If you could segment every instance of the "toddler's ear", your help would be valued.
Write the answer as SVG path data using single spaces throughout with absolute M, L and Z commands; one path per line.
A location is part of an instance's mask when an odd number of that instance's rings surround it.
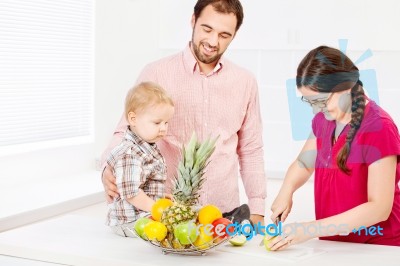
M 134 112 L 129 112 L 127 116 L 127 120 L 129 121 L 127 121 L 130 125 L 131 126 L 135 127 L 136 121 L 136 113 Z

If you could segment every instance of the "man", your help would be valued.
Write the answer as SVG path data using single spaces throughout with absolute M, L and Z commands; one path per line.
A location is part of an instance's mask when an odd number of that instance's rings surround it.
M 252 223 L 264 222 L 266 186 L 263 157 L 262 126 L 260 113 L 257 83 L 254 77 L 247 71 L 221 57 L 235 36 L 243 21 L 243 10 L 239 0 L 197 0 L 191 22 L 193 30 L 191 41 L 184 51 L 152 63 L 146 66 L 136 82 L 152 81 L 160 84 L 173 98 L 175 105 L 175 113 L 169 124 L 169 133 L 158 145 L 168 165 L 168 179 L 174 178 L 179 157 L 179 148 L 188 141 L 194 130 L 202 140 L 209 136 L 220 136 L 216 150 L 207 169 L 206 178 L 200 200 L 200 205 L 213 204 L 217 206 L 224 212 L 230 211 L 239 205 L 238 173 L 240 164 L 240 174 L 247 194 Z M 116 195 L 115 179 L 109 166 L 103 171 L 103 182 L 109 201 Z M 118 126 L 108 150 L 104 152 L 103 159 L 108 155 L 110 150 L 120 141 L 127 124 L 123 116 Z

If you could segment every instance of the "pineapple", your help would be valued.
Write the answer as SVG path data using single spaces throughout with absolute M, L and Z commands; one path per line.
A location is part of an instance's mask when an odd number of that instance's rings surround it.
M 204 177 L 205 169 L 208 164 L 208 160 L 214 151 L 215 149 L 215 144 L 218 138 L 212 140 L 209 138 L 201 144 L 198 140 L 195 133 L 193 133 L 190 142 L 182 148 L 182 158 L 178 166 L 178 172 L 173 184 L 172 192 L 174 203 L 174 205 L 167 208 L 162 215 L 161 221 L 167 228 L 171 238 L 172 237 L 175 226 L 183 222 L 197 219 L 197 213 L 193 208 L 198 202 L 200 189 L 205 181 Z

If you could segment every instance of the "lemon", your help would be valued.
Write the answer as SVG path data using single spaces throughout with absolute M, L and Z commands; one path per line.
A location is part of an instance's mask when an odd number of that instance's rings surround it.
M 199 234 L 196 240 L 193 244 L 195 246 L 199 249 L 205 249 L 213 245 L 213 233 L 207 228 L 203 226 L 199 228 Z
M 269 239 L 267 238 L 270 237 L 266 234 L 263 241 L 264 241 L 264 245 L 266 249 L 266 250 L 271 251 L 271 250 L 268 246 L 271 241 L 275 238 L 275 236 Z
M 160 222 L 154 221 L 150 221 L 152 222 L 148 222 L 144 227 L 144 233 L 147 238 L 151 241 L 158 240 L 156 241 L 161 241 L 166 237 L 167 233 L 167 229 L 165 225 Z
M 246 236 L 242 235 L 238 235 L 234 237 L 229 240 L 230 243 L 234 246 L 243 246 L 247 241 Z

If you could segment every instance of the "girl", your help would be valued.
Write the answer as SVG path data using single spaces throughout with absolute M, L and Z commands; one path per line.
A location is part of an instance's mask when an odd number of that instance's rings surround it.
M 271 207 L 273 213 L 271 218 L 274 222 L 279 216 L 284 222 L 291 210 L 293 193 L 308 180 L 315 170 L 315 208 L 316 220 L 305 223 L 286 225 L 283 234 L 271 240 L 270 244 L 271 250 L 281 250 L 291 245 L 306 241 L 314 237 L 330 240 L 400 246 L 400 192 L 398 184 L 400 179 L 400 139 L 398 129 L 389 115 L 373 101 L 368 99 L 364 92 L 358 69 L 350 59 L 339 50 L 321 45 L 307 54 L 298 67 L 296 83 L 304 101 L 312 106 L 315 116 L 312 122 L 312 132 L 298 157 L 289 168 L 279 193 Z

